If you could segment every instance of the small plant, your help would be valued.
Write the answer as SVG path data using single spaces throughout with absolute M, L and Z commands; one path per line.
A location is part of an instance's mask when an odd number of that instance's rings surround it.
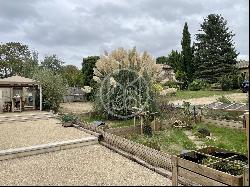
M 69 114 L 63 114 L 60 118 L 60 119 L 63 124 L 63 126 L 72 126 L 74 122 L 75 123 L 77 121 L 77 117 L 73 115 Z
M 219 170 L 223 172 L 225 172 L 235 176 L 242 175 L 243 173 L 243 167 L 240 165 L 239 164 L 230 162 L 223 161 L 218 163 L 217 163 L 212 166 L 214 169 Z
M 208 87 L 207 83 L 201 80 L 195 80 L 188 86 L 190 87 L 188 87 L 190 91 L 196 91 L 200 90 L 205 89 Z
M 223 76 L 220 81 L 221 87 L 223 91 L 227 91 L 232 89 L 233 87 L 233 81 L 231 77 L 229 76 Z
M 201 127 L 197 129 L 198 134 L 199 132 L 198 137 L 200 136 L 200 138 L 205 138 L 206 136 L 210 136 L 210 130 L 209 132 L 208 128 L 205 127 Z
M 219 102 L 221 102 L 227 104 L 231 104 L 232 102 L 225 96 L 223 95 L 216 100 Z

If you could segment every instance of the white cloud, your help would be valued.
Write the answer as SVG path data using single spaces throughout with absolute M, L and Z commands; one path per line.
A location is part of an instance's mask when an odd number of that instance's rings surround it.
M 69 64 L 74 64 L 80 67 L 84 56 L 99 55 L 105 50 L 109 51 L 117 47 L 121 47 L 129 48 L 135 46 L 141 51 L 146 50 L 152 53 L 155 57 L 168 54 L 173 49 L 179 50 L 182 36 L 182 30 L 186 20 L 188 23 L 189 29 L 193 40 L 204 18 L 211 13 L 219 13 L 228 21 L 228 25 L 236 35 L 234 39 L 235 43 L 236 49 L 240 53 L 239 58 L 249 59 L 249 17 L 248 19 L 249 7 L 248 0 L 196 0 L 192 1 L 184 0 L 139 0 L 135 1 L 127 0 L 53 0 L 38 1 L 28 0 L 0 0 L 0 42 L 18 41 L 29 45 L 31 49 L 38 50 L 41 59 L 46 54 L 56 53 L 63 60 Z

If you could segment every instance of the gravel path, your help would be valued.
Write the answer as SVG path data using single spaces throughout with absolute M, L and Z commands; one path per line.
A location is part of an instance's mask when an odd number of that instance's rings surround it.
M 40 144 L 50 143 L 59 141 L 82 138 L 87 137 L 92 135 L 83 132 L 76 129 L 72 127 L 66 128 L 62 127 L 60 121 L 56 119 L 50 119 L 46 120 L 42 120 L 23 122 L 12 122 L 0 124 L 0 150 L 28 146 Z
M 151 185 L 172 185 L 170 180 L 114 152 L 100 145 L 92 145 L 80 148 L 64 150 L 59 152 L 50 153 L 28 157 L 3 161 L 1 161 L 0 168 L 0 185 Z
M 71 103 L 61 103 L 60 106 L 61 106 L 63 111 L 69 113 L 74 113 L 78 114 L 85 113 L 89 112 L 93 110 L 93 104 L 90 102 L 73 102 Z
M 189 102 L 193 105 L 206 105 L 211 103 L 216 102 L 216 100 L 220 97 L 218 94 L 217 96 L 205 97 L 189 99 L 184 100 L 187 101 L 185 102 Z M 236 93 L 232 94 L 224 95 L 227 97 L 232 101 L 239 103 L 244 102 L 248 97 L 246 93 Z M 182 105 L 183 101 L 183 100 L 176 100 L 171 103 L 173 103 L 177 105 L 177 104 Z

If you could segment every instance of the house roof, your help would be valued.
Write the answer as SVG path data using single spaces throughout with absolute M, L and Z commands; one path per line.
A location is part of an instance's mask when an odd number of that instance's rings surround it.
M 13 77 L 3 78 L 5 79 L 0 79 L 0 85 L 38 85 L 37 82 L 37 81 L 27 78 L 19 76 L 11 76 Z
M 237 68 L 242 69 L 250 67 L 249 66 L 249 61 L 244 60 L 240 60 L 236 65 Z

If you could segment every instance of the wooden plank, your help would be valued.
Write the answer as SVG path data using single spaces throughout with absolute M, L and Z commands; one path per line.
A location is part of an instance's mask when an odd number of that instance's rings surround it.
M 171 158 L 172 164 L 172 186 L 178 186 L 178 157 L 174 155 L 173 154 Z
M 212 168 L 207 167 L 199 164 L 194 163 L 190 161 L 179 158 L 178 159 L 178 166 L 179 166 L 194 172 L 212 179 L 220 182 L 223 183 L 234 186 L 237 185 L 242 185 L 242 177 L 235 176 L 219 171 Z
M 245 115 L 246 125 L 246 131 L 247 141 L 248 155 L 248 164 L 249 162 L 249 112 L 247 112 L 243 115 Z
M 243 186 L 249 186 L 249 165 L 245 166 L 244 168 L 243 181 Z
M 196 173 L 190 171 L 181 167 L 178 167 L 178 175 L 184 177 L 182 178 L 186 178 L 192 181 L 193 182 L 200 184 L 204 186 L 228 186 L 225 184 L 221 183 L 209 178 L 203 176 Z M 177 182 L 175 181 L 177 180 L 174 177 L 174 172 L 172 176 L 172 184 L 174 185 L 173 181 Z M 174 179 L 175 179 L 174 181 L 173 179 Z

